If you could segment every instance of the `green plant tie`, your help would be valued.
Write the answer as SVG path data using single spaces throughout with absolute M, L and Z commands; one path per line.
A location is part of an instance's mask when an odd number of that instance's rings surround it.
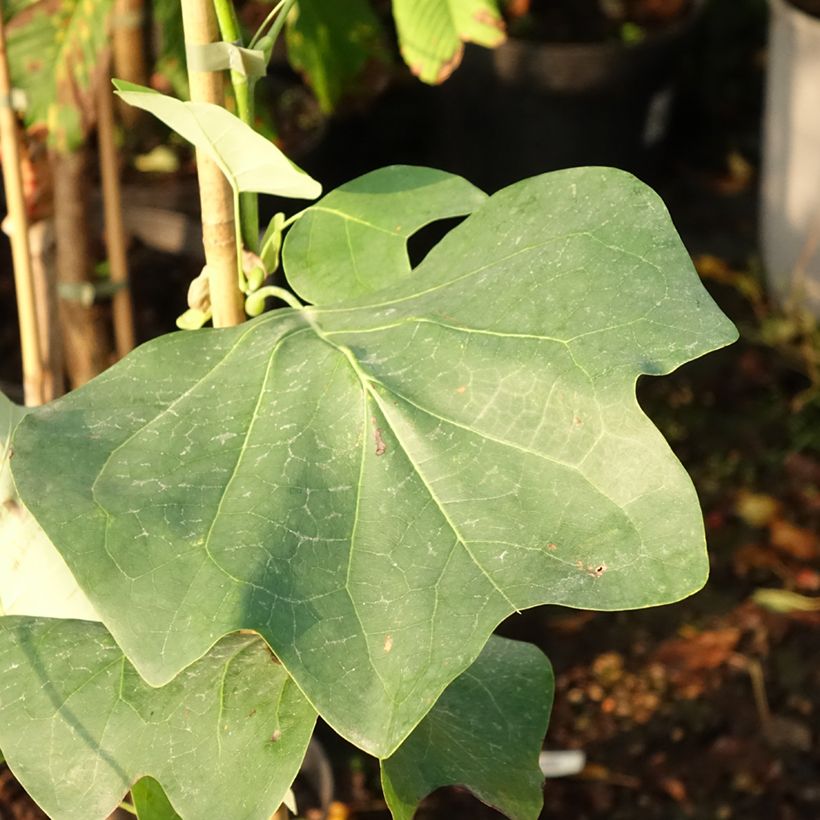
M 86 282 L 62 282 L 58 284 L 58 291 L 60 298 L 69 301 L 78 302 L 85 306 L 90 306 L 100 299 L 109 298 L 123 288 L 127 286 L 125 282 L 101 281 L 96 283 Z
M 263 50 L 245 48 L 235 42 L 218 42 L 207 44 L 189 44 L 186 48 L 186 54 L 189 71 L 196 71 L 205 72 L 229 69 L 251 79 L 265 76 L 267 67 L 267 61 Z
M 27 107 L 27 94 L 21 89 L 16 88 L 11 90 L 9 94 L 0 95 L 0 108 L 10 108 L 15 111 L 20 112 L 24 111 Z

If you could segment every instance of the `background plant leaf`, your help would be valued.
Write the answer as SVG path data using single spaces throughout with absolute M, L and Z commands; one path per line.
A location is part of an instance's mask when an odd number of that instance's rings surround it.
M 342 98 L 353 90 L 370 60 L 384 63 L 388 61 L 382 28 L 367 0 L 348 0 L 342 4 L 335 0 L 300 0 L 288 19 L 287 34 L 288 59 L 293 68 L 304 73 L 318 100 L 321 108 L 326 112 L 331 111 Z
M 437 84 L 445 81 L 461 62 L 465 41 L 488 47 L 496 47 L 505 40 L 505 28 L 496 0 L 393 0 L 393 9 L 402 55 L 410 68 L 423 82 Z
M 430 168 L 407 166 L 390 166 L 369 173 L 337 188 L 308 209 L 288 232 L 283 250 L 283 261 L 289 283 L 303 299 L 318 304 L 334 303 L 377 291 L 412 273 L 407 249 L 407 239 L 421 228 L 437 220 L 468 215 L 488 199 L 484 193 L 461 177 Z
M 132 83 L 116 80 L 114 84 L 120 97 L 129 104 L 151 113 L 196 147 L 206 152 L 221 169 L 236 191 L 266 193 L 286 197 L 313 199 L 321 194 L 321 185 L 292 163 L 273 142 L 266 139 L 225 109 L 209 103 L 185 102 Z
M 100 83 L 106 81 L 109 47 L 109 23 L 114 0 L 39 0 L 35 2 L 14 2 L 7 11 L 9 22 L 7 34 L 9 66 L 13 86 L 26 92 L 27 102 L 24 117 L 27 126 L 44 126 L 48 128 L 50 142 L 62 150 L 71 150 L 81 144 L 96 121 L 95 93 Z
M 428 714 L 398 750 L 381 764 L 382 783 L 386 800 L 395 820 L 412 820 L 418 803 L 438 787 L 450 785 L 465 786 L 484 802 L 497 808 L 512 820 L 537 820 L 543 803 L 543 777 L 539 765 L 539 756 L 549 720 L 554 684 L 551 667 L 545 656 L 534 646 L 493 636 L 475 662 L 448 687 Z
M 140 678 L 102 625 L 79 621 L 0 617 L 0 741 L 10 767 L 26 789 L 49 815 L 60 820 L 107 818 L 132 783 L 148 772 L 157 779 L 186 820 L 211 820 L 216 817 L 267 820 L 282 800 L 298 770 L 314 726 L 315 713 L 260 639 L 249 635 L 231 635 L 165 687 L 154 690 Z
M 154 685 L 169 680 L 225 634 L 240 628 L 259 630 L 322 716 L 344 736 L 380 757 L 391 755 L 451 681 L 475 660 L 496 625 L 515 610 L 547 602 L 601 610 L 643 607 L 678 600 L 702 586 L 708 570 L 701 515 L 692 482 L 634 398 L 639 373 L 660 374 L 735 339 L 737 332 L 705 292 L 659 198 L 628 173 L 596 168 L 555 172 L 518 183 L 494 195 L 436 246 L 409 278 L 385 272 L 390 287 L 334 308 L 276 311 L 237 328 L 168 335 L 138 349 L 89 385 L 27 416 L 16 430 L 13 469 L 18 489 L 133 664 Z

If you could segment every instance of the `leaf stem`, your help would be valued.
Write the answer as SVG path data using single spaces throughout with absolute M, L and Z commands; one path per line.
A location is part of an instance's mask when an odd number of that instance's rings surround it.
M 265 35 L 265 31 L 271 23 L 281 11 L 281 16 L 286 17 L 295 0 L 280 0 L 268 14 L 251 40 L 250 45 L 251 48 L 255 47 L 261 38 Z M 277 35 L 278 37 L 278 29 L 273 39 L 274 43 Z
M 258 254 L 259 234 L 259 219 L 258 194 L 251 192 L 242 192 L 239 197 L 239 221 L 242 241 L 245 247 L 253 252 Z M 254 96 L 256 80 L 231 69 L 230 78 L 237 105 L 237 114 L 244 123 L 252 127 L 255 114 L 255 103 Z M 224 41 L 243 45 L 243 38 L 232 0 L 213 0 L 221 36 Z
M 138 816 L 137 810 L 133 804 L 127 801 L 123 800 L 118 804 L 118 808 L 119 808 L 135 816 Z

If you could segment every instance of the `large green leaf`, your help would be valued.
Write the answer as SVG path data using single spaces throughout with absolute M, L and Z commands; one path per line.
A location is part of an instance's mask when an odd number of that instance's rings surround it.
M 393 9 L 402 55 L 412 71 L 424 82 L 434 84 L 444 82 L 461 61 L 465 42 L 471 42 L 488 47 L 496 47 L 505 40 L 504 24 L 496 0 L 393 0 Z
M 450 785 L 464 785 L 484 802 L 496 807 L 512 820 L 535 820 L 541 811 L 543 778 L 539 765 L 539 756 L 548 723 L 553 695 L 552 669 L 545 656 L 533 646 L 493 636 L 473 665 L 450 685 L 429 713 L 394 755 L 382 762 L 382 781 L 385 797 L 395 820 L 411 820 L 419 801 L 438 787 Z
M 294 68 L 305 73 L 323 110 L 329 111 L 353 88 L 369 61 L 373 60 L 386 61 L 386 50 L 383 44 L 383 31 L 367 0 L 349 0 L 341 3 L 336 0 L 300 0 L 288 19 L 287 40 L 289 62 Z
M 26 125 L 47 125 L 51 142 L 66 151 L 80 144 L 96 121 L 95 90 L 105 79 L 109 38 L 109 22 L 115 0 L 38 0 L 35 2 L 15 2 L 10 10 L 13 15 L 8 30 L 8 53 L 12 84 L 26 92 L 27 103 L 24 114 Z
M 547 602 L 600 609 L 641 607 L 679 600 L 704 584 L 708 567 L 699 505 L 689 478 L 634 398 L 639 373 L 660 374 L 735 339 L 736 331 L 705 292 L 659 198 L 637 180 L 620 171 L 593 168 L 556 172 L 518 183 L 494 195 L 435 247 L 410 277 L 386 269 L 389 288 L 332 308 L 275 311 L 240 327 L 170 335 L 139 348 L 89 385 L 30 415 L 16 428 L 13 470 L 20 492 L 125 652 L 151 684 L 165 683 L 232 629 L 258 629 L 323 717 L 344 736 L 381 757 L 390 756 L 453 679 L 475 660 L 496 624 L 515 610 Z M 391 203 L 373 201 L 371 220 Z
M 313 303 L 328 304 L 375 292 L 410 274 L 411 269 L 406 240 L 421 228 L 437 220 L 469 214 L 487 199 L 487 195 L 461 177 L 429 168 L 406 166 L 392 166 L 372 172 L 339 187 L 307 210 L 287 235 L 283 253 L 289 283 L 301 297 Z
M 174 806 L 188 820 L 222 818 L 267 820 L 282 800 L 298 770 L 313 729 L 316 715 L 279 664 L 274 662 L 265 644 L 255 636 L 239 635 L 224 639 L 207 655 L 162 689 L 153 689 L 145 684 L 101 625 L 78 621 L 0 617 L 0 741 L 10 767 L 30 794 L 54 820 L 90 820 L 107 817 L 134 781 L 149 773 L 161 783 Z
M 235 191 L 265 193 L 286 197 L 313 199 L 321 194 L 321 185 L 292 163 L 275 144 L 256 132 L 230 112 L 216 105 L 200 102 L 185 102 L 132 83 L 116 80 L 114 84 L 120 97 L 129 104 L 151 113 L 199 149 L 207 153 L 221 169 Z

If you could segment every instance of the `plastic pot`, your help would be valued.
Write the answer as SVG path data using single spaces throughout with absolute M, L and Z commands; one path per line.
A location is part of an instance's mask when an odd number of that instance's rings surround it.
M 768 285 L 774 298 L 787 308 L 803 308 L 820 317 L 820 15 L 808 13 L 787 0 L 770 0 L 771 17 L 768 60 L 761 195 L 761 240 Z
M 468 48 L 463 65 L 442 88 L 441 127 L 448 167 L 491 189 L 540 172 L 579 165 L 611 165 L 645 175 L 651 168 L 666 135 L 681 59 L 702 3 L 696 1 L 686 17 L 637 43 L 549 43 L 511 38 L 496 51 Z

